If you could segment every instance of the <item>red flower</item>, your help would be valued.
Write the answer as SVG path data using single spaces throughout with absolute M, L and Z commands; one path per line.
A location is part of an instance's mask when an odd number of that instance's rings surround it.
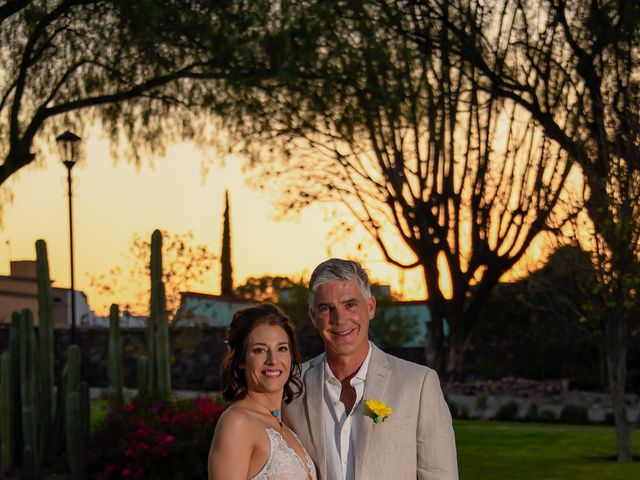
M 174 479 L 177 474 L 191 468 L 185 462 L 193 461 L 194 455 L 204 458 L 202 465 L 206 465 L 206 458 L 212 434 L 219 415 L 224 410 L 209 397 L 202 397 L 191 401 L 153 403 L 142 401 L 136 404 L 130 403 L 119 409 L 114 410 L 103 426 L 94 436 L 97 454 L 97 461 L 103 461 L 105 477 L 112 479 L 143 480 Z

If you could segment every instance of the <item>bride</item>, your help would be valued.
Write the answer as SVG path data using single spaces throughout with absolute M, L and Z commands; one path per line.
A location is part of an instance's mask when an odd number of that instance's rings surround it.
M 222 363 L 223 397 L 231 403 L 219 419 L 213 438 L 208 459 L 208 480 L 259 480 L 316 480 L 316 471 L 311 459 L 292 430 L 284 423 L 280 414 L 282 402 L 288 403 L 301 393 L 299 357 L 293 324 L 279 308 L 269 303 L 265 303 L 236 312 L 230 325 L 228 343 L 229 351 Z

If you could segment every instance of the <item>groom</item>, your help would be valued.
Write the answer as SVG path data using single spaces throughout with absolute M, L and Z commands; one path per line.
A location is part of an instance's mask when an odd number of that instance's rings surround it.
M 320 480 L 402 480 L 406 479 L 453 480 L 458 479 L 455 442 L 450 413 L 444 400 L 436 371 L 385 354 L 368 340 L 369 322 L 374 318 L 376 301 L 371 292 L 367 274 L 357 262 L 331 258 L 320 264 L 312 274 L 309 287 L 309 314 L 324 343 L 325 353 L 302 365 L 303 394 L 286 407 L 285 417 L 315 462 Z M 370 400 L 382 402 L 393 410 L 385 417 L 385 411 L 374 412 L 366 404 Z

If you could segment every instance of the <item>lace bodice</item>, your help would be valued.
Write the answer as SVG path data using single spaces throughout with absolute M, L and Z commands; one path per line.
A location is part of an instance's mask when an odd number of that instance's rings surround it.
M 252 478 L 252 480 L 307 480 L 307 470 L 310 472 L 312 480 L 318 480 L 313 462 L 305 450 L 305 457 L 307 469 L 304 468 L 303 461 L 287 443 L 279 432 L 270 428 L 266 428 L 270 442 L 270 452 L 269 457 L 265 465 L 257 475 Z

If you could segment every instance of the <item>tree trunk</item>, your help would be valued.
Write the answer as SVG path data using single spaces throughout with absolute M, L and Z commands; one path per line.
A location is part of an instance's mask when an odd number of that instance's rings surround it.
M 466 353 L 469 343 L 468 338 L 460 334 L 452 335 L 450 330 L 449 336 L 447 339 L 447 357 L 445 378 L 448 383 L 459 379 L 462 373 Z
M 436 370 L 440 375 L 444 374 L 445 360 L 444 335 L 443 324 L 444 317 L 439 311 L 434 308 L 430 308 L 430 315 L 431 319 L 427 325 L 427 345 L 425 349 L 425 357 L 426 365 Z
M 430 320 L 427 324 L 427 344 L 424 354 L 426 365 L 436 370 L 439 375 L 443 375 L 445 366 L 446 366 L 444 329 L 443 324 L 448 312 L 448 301 L 444 297 L 439 287 L 439 271 L 435 257 L 431 255 L 423 255 L 426 260 L 422 265 L 427 293 L 428 300 L 427 304 L 429 311 Z
M 427 365 L 436 370 L 441 378 L 444 382 L 451 382 L 457 380 L 461 375 L 464 364 L 465 357 L 470 344 L 471 336 L 466 333 L 466 329 L 463 328 L 463 318 L 454 318 L 455 315 L 464 315 L 454 313 L 449 315 L 447 319 L 433 307 L 431 310 L 431 320 L 428 325 L 428 342 L 425 354 L 425 358 Z M 445 337 L 444 321 L 448 321 L 449 329 Z
M 626 356 L 628 324 L 623 314 L 614 319 L 610 319 L 606 324 L 605 331 L 607 346 L 607 359 L 609 386 L 611 394 L 615 422 L 617 446 L 617 460 L 622 462 L 632 461 L 632 445 L 631 428 L 627 416 L 625 401 L 626 367 Z

